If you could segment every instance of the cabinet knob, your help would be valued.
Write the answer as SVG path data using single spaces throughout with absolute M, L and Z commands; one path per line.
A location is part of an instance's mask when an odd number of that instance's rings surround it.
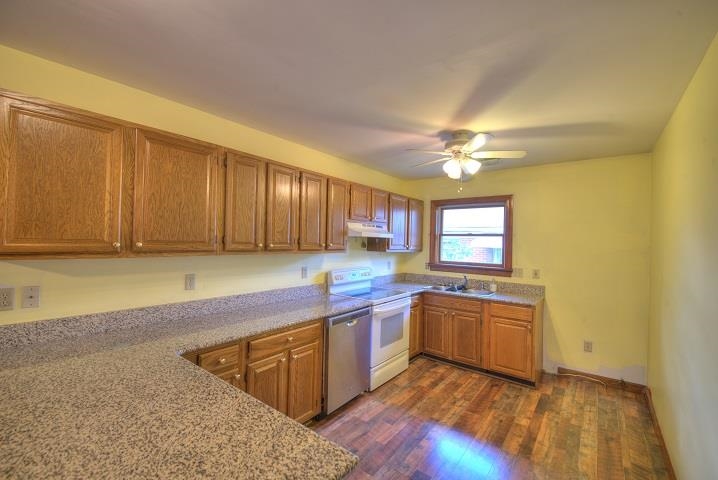
M 281 360 L 283 362 L 287 361 L 286 360 L 286 357 L 282 357 Z
M 225 360 L 227 359 L 223 357 L 219 359 L 219 363 L 223 365 L 225 364 L 227 360 Z
M 293 355 L 292 357 L 293 359 L 297 359 L 299 357 L 297 355 Z
M 333 243 L 328 243 L 328 246 L 331 247 L 333 246 Z
M 117 249 L 119 252 L 121 245 L 119 242 L 115 242 L 112 244 L 113 248 Z
M 325 243 L 321 243 L 321 246 L 324 247 L 327 245 Z
M 136 242 L 135 246 L 139 248 L 141 248 L 143 245 L 143 243 L 141 242 Z
M 269 244 L 268 245 L 269 248 L 273 248 L 275 246 L 271 243 Z
M 234 378 L 237 380 L 241 380 L 242 376 L 242 375 L 240 372 L 239 374 L 235 374 Z
M 258 243 L 260 244 L 257 244 L 258 249 L 259 248 L 263 248 L 263 244 L 262 243 Z
M 405 247 L 406 248 L 408 249 L 409 248 L 409 244 L 406 244 Z
M 292 342 L 294 339 L 295 338 L 291 336 L 287 338 L 288 343 L 289 342 Z

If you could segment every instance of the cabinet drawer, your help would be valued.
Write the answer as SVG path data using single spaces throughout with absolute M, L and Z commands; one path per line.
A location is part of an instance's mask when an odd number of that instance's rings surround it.
M 424 293 L 424 305 L 431 305 L 438 306 L 455 310 L 460 310 L 479 313 L 481 309 L 481 300 L 466 299 L 456 296 L 429 294 Z
M 234 345 L 222 348 L 204 353 L 198 355 L 198 360 L 199 366 L 213 373 L 224 370 L 237 367 L 240 359 L 240 350 L 239 345 Z
M 322 324 L 318 322 L 308 326 L 294 329 L 280 333 L 271 335 L 250 341 L 249 344 L 249 359 L 253 360 L 267 356 L 272 354 L 322 337 Z
M 525 307 L 509 305 L 497 303 L 491 303 L 491 315 L 499 317 L 513 319 L 529 321 L 532 320 L 533 314 L 533 309 L 529 307 Z

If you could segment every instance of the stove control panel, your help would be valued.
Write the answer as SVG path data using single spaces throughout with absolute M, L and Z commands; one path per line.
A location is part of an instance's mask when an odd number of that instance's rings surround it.
M 373 273 L 371 267 L 354 267 L 356 268 L 339 269 L 330 271 L 328 275 L 328 280 L 330 285 L 334 285 L 364 281 L 370 281 L 373 277 Z

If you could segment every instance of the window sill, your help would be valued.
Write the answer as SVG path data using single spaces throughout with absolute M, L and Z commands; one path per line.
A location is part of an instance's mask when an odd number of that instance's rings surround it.
M 484 266 L 479 266 L 455 264 L 433 263 L 427 263 L 428 266 L 431 271 L 439 271 L 463 273 L 509 277 L 512 275 L 512 269 L 506 269 L 502 267 L 493 268 Z

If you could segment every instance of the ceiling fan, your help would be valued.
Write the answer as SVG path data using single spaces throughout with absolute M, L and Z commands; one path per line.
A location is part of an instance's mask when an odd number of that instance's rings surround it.
M 412 149 L 414 151 L 443 155 L 444 157 L 419 164 L 414 167 L 419 167 L 444 162 L 443 169 L 449 178 L 459 180 L 465 175 L 469 177 L 477 173 L 483 163 L 477 159 L 517 159 L 522 158 L 528 153 L 524 151 L 480 151 L 478 150 L 494 137 L 488 133 L 477 133 L 467 130 L 456 130 L 451 133 L 451 139 L 446 142 L 444 151 L 435 151 Z

